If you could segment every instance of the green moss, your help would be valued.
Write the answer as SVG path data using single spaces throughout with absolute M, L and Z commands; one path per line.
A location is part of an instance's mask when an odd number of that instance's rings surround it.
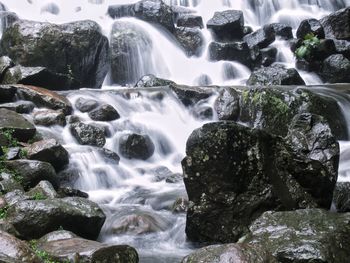
M 36 240 L 31 240 L 29 243 L 31 248 L 36 255 L 45 263 L 60 263 L 60 261 L 55 260 L 45 251 L 39 249 Z M 67 261 L 65 262 L 70 262 L 68 261 Z
M 243 103 L 247 104 L 249 100 L 249 90 L 244 90 L 242 93 Z
M 7 215 L 7 211 L 9 207 L 8 206 L 4 206 L 6 207 L 0 208 L 0 219 L 6 219 Z
M 40 192 L 36 192 L 33 196 L 33 199 L 36 200 L 43 200 L 47 199 L 47 198 L 44 194 Z

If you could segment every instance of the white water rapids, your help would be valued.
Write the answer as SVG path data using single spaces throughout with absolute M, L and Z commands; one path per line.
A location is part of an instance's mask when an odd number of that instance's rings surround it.
M 113 90 L 106 79 L 103 92 L 86 90 L 69 92 L 68 99 L 74 104 L 79 97 L 90 98 L 113 105 L 121 115 L 120 119 L 107 123 L 98 123 L 106 128 L 108 136 L 105 148 L 119 153 L 118 144 L 121 134 L 133 132 L 149 135 L 155 144 L 156 148 L 155 154 L 147 161 L 133 161 L 121 157 L 119 165 L 108 164 L 94 147 L 78 145 L 67 127 L 38 128 L 42 133 L 51 135 L 60 140 L 70 153 L 70 166 L 79 169 L 79 177 L 75 184 L 76 187 L 89 193 L 90 199 L 100 203 L 107 215 L 107 219 L 100 236 L 100 241 L 109 243 L 126 244 L 136 247 L 141 256 L 141 262 L 155 263 L 160 262 L 179 262 L 181 258 L 191 252 L 192 244 L 186 241 L 185 230 L 185 213 L 172 213 L 170 208 L 177 198 L 186 197 L 186 192 L 182 182 L 169 183 L 156 180 L 156 173 L 182 173 L 180 163 L 185 154 L 185 144 L 188 137 L 194 129 L 201 126 L 205 121 L 196 119 L 191 112 L 175 99 L 170 90 L 133 92 L 126 98 Z M 146 22 L 132 18 L 121 18 L 140 28 L 150 36 L 153 46 L 151 57 L 154 62 L 152 67 L 137 72 L 151 73 L 159 77 L 170 79 L 178 83 L 191 85 L 196 84 L 197 78 L 205 73 L 215 85 L 224 85 L 243 84 L 251 73 L 249 69 L 239 63 L 231 62 L 210 62 L 206 51 L 199 57 L 187 57 L 183 51 L 166 32 Z M 282 22 L 291 25 L 295 31 L 300 22 L 306 18 L 320 18 L 342 7 L 350 5 L 350 0 L 167 0 L 167 4 L 187 6 L 203 17 L 204 24 L 213 16 L 214 12 L 230 9 L 237 9 L 243 11 L 246 24 L 256 29 L 267 23 Z M 114 4 L 129 4 L 138 1 L 124 0 L 1 0 L 9 10 L 15 12 L 20 18 L 32 20 L 59 23 L 88 19 L 99 23 L 105 35 L 109 37 L 114 20 L 107 15 L 108 6 Z M 131 215 L 141 215 L 150 220 L 153 225 L 140 225 L 153 231 L 147 233 L 120 233 L 120 220 Z M 277 40 L 273 45 L 279 50 L 278 61 L 294 68 L 294 57 L 284 40 Z M 345 180 L 350 169 L 345 159 L 350 159 L 350 143 L 344 141 L 341 145 L 343 159 L 339 169 L 341 180 Z M 321 80 L 312 74 L 300 72 L 307 84 L 321 84 Z M 235 70 L 235 79 L 225 79 L 225 63 L 230 63 Z M 92 122 L 88 115 L 75 110 L 74 114 L 86 123 Z M 212 40 L 210 32 L 203 28 L 206 48 Z M 348 112 L 349 99 L 342 97 L 339 101 L 345 100 L 341 107 Z M 206 103 L 212 105 L 214 98 L 210 98 Z M 161 92 L 163 99 L 157 97 Z

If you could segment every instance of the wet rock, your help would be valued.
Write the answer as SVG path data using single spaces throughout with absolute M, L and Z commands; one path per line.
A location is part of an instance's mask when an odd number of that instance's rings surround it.
M 327 141 L 317 142 L 314 148 L 310 147 L 305 155 L 300 153 L 304 148 L 296 141 L 294 145 L 287 139 L 271 135 L 260 130 L 255 130 L 230 122 L 219 122 L 207 124 L 193 132 L 187 142 L 186 151 L 187 156 L 182 162 L 184 173 L 184 180 L 190 203 L 187 214 L 186 233 L 190 240 L 202 242 L 235 242 L 246 233 L 249 224 L 267 210 L 293 210 L 297 208 L 318 207 L 330 208 L 333 190 L 336 181 L 339 152 L 339 147 L 334 137 L 330 137 Z M 329 127 L 322 127 L 322 122 L 315 121 L 308 135 L 306 127 L 301 128 L 307 136 L 316 138 L 323 133 L 329 135 Z M 329 153 L 328 157 L 324 157 L 323 153 Z M 296 129 L 294 134 L 300 131 Z M 295 138 L 291 135 L 291 140 Z
M 187 56 L 195 56 L 199 57 L 202 53 L 204 47 L 203 46 L 205 41 L 200 29 L 194 28 L 179 27 L 174 30 L 174 35 L 180 44 L 184 49 L 186 52 Z
M 325 37 L 324 29 L 319 20 L 315 19 L 306 19 L 302 21 L 299 26 L 296 33 L 297 38 L 302 39 L 304 39 L 307 34 L 312 34 L 315 36 L 316 36 L 321 39 Z
M 112 151 L 105 148 L 97 148 L 96 150 L 103 158 L 105 163 L 112 164 L 119 164 L 120 158 L 118 154 Z
M 216 39 L 221 41 L 232 40 L 240 40 L 243 36 L 244 21 L 243 12 L 238 10 L 228 10 L 221 12 L 215 12 L 213 17 L 207 23 L 207 28 L 211 30 L 214 34 Z
M 108 39 L 101 32 L 100 28 L 96 22 L 86 20 L 63 24 L 58 25 L 44 22 L 39 22 L 23 20 L 19 20 L 10 27 L 5 30 L 0 44 L 2 53 L 13 59 L 15 63 L 28 67 L 45 67 L 52 72 L 66 75 L 71 80 L 69 86 L 64 89 L 75 89 L 83 87 L 96 88 L 100 88 L 107 73 L 108 69 Z
M 0 103 L 3 103 L 12 102 L 16 93 L 16 88 L 8 85 L 0 85 Z
M 99 121 L 112 121 L 120 118 L 120 116 L 116 109 L 112 106 L 108 104 L 104 104 L 99 106 L 93 110 L 89 112 L 89 116 L 92 120 Z
M 32 138 L 35 135 L 36 129 L 33 124 L 32 124 L 26 119 L 21 115 L 15 112 L 5 109 L 0 109 L 0 116 L 2 116 L 0 119 L 0 131 L 13 130 L 12 136 L 20 141 L 27 141 Z
M 18 180 L 15 180 L 15 178 L 12 174 L 10 177 L 10 178 L 5 179 L 0 181 L 0 191 L 3 195 L 4 194 L 17 190 L 22 190 L 23 192 L 23 188 Z
M 253 46 L 257 46 L 260 48 L 265 48 L 275 41 L 275 38 L 276 34 L 274 29 L 271 25 L 267 25 L 262 28 L 258 30 L 243 37 L 243 39 L 248 45 L 251 49 Z
M 52 110 L 39 110 L 41 111 L 36 111 L 33 115 L 33 120 L 36 125 L 49 126 L 57 125 L 64 126 L 66 125 L 66 120 L 65 116 L 63 112 L 59 110 L 58 111 Z
M 224 245 L 215 245 L 204 247 L 192 253 L 183 259 L 181 263 L 207 262 L 226 263 L 226 262 L 243 263 L 247 262 L 262 263 L 278 263 L 272 256 L 272 255 L 263 249 L 257 246 L 244 244 L 226 244 Z
M 63 240 L 74 238 L 78 238 L 78 236 L 72 232 L 71 231 L 63 230 L 58 230 L 49 233 L 40 238 L 37 242 L 39 246 L 44 245 L 45 243 L 54 241 Z
M 17 263 L 18 262 L 27 262 L 38 263 L 42 262 L 40 258 L 36 255 L 26 243 L 7 233 L 2 231 L 0 231 L 0 262 L 8 263 L 11 262 Z
M 350 60 L 350 41 L 342 40 L 333 40 L 335 47 L 335 52 L 343 55 L 348 59 Z
M 277 55 L 278 51 L 275 47 L 269 47 L 260 50 L 261 54 L 261 64 L 265 67 L 267 67 L 271 65 L 275 62 L 276 62 Z
M 348 248 L 350 244 L 350 230 L 349 226 L 350 218 L 350 213 L 342 214 L 333 213 L 319 209 L 305 209 L 301 210 L 284 212 L 266 212 L 249 227 L 252 236 L 248 244 L 260 245 L 269 251 L 276 258 L 278 262 L 320 262 L 324 263 L 328 262 L 341 263 L 346 262 L 350 256 L 350 252 Z
M 11 206 L 20 201 L 30 200 L 29 196 L 27 196 L 22 187 L 22 189 L 21 189 L 16 189 L 12 191 L 5 194 L 4 197 L 8 205 Z
M 9 208 L 8 213 L 8 217 L 22 238 L 29 239 L 38 238 L 61 227 L 85 238 L 92 239 L 96 239 L 105 220 L 105 216 L 104 214 L 98 205 L 84 198 L 74 197 L 68 197 L 61 199 L 31 200 L 18 202 Z
M 139 88 L 142 87 L 156 87 L 167 86 L 171 84 L 177 85 L 176 84 L 176 83 L 170 80 L 169 80 L 158 78 L 155 76 L 151 74 L 150 75 L 146 75 L 141 78 L 134 86 Z
M 57 174 L 57 177 L 59 181 L 59 185 L 62 187 L 72 187 L 80 177 L 80 170 L 70 165 L 67 168 L 61 171 Z
M 26 189 L 33 187 L 39 183 L 40 181 L 44 180 L 48 181 L 57 188 L 58 182 L 55 171 L 51 164 L 45 162 L 30 160 L 15 160 L 13 161 L 8 161 L 4 163 L 5 167 L 14 173 L 18 179 L 21 185 Z
M 304 81 L 296 70 L 292 68 L 288 69 L 281 65 L 277 64 L 272 66 L 258 69 L 253 72 L 247 81 L 247 85 L 301 85 L 305 85 Z
M 350 7 L 349 7 L 342 9 L 335 12 L 321 19 L 320 21 L 324 29 L 326 38 L 333 38 L 341 40 L 350 40 Z
M 350 81 L 350 60 L 340 54 L 336 54 L 330 56 L 323 61 L 323 63 L 322 70 L 320 74 L 322 78 L 325 82 L 332 83 L 349 83 Z
M 198 28 L 202 29 L 204 27 L 203 22 L 203 20 L 201 16 L 189 14 L 187 14 L 180 16 L 177 20 L 177 26 L 180 27 Z
M 336 185 L 333 196 L 333 205 L 334 203 L 336 209 L 338 213 L 350 212 L 350 182 L 338 182 Z
M 31 160 L 36 160 L 49 163 L 57 170 L 59 170 L 69 163 L 69 155 L 66 149 L 54 139 L 49 139 L 36 142 L 27 147 L 26 146 L 27 152 L 27 158 Z
M 181 85 L 174 84 L 170 84 L 169 87 L 175 94 L 180 101 L 186 106 L 192 106 L 199 102 L 208 98 L 212 95 L 213 95 L 213 91 L 211 88 L 201 87 L 196 87 Z
M 154 144 L 151 139 L 148 135 L 130 134 L 125 134 L 120 137 L 119 142 L 119 150 L 121 155 L 126 158 L 131 159 L 137 159 L 146 160 L 152 156 L 154 152 L 155 148 Z
M 2 32 L 3 32 L 8 28 L 12 26 L 15 22 L 19 20 L 19 18 L 16 13 L 8 11 L 0 11 L 0 15 L 1 25 Z
M 161 25 L 162 26 L 171 32 L 175 29 L 174 22 L 174 15 L 171 7 L 166 4 L 160 0 L 143 0 L 134 4 L 120 5 L 113 5 L 108 7 L 108 13 L 112 18 L 129 17 L 135 17 L 144 21 Z
M 67 237 L 73 233 L 62 233 L 57 231 L 49 234 L 54 236 L 54 240 L 48 239 L 51 241 L 44 242 L 40 242 L 38 248 L 46 252 L 54 258 L 54 259 L 62 261 L 76 261 L 77 259 L 82 262 L 90 263 L 95 262 L 119 262 L 138 263 L 138 255 L 135 249 L 126 245 L 109 245 L 77 237 L 62 238 Z
M 2 84 L 17 84 L 31 85 L 46 88 L 50 90 L 63 90 L 71 88 L 71 79 L 68 75 L 56 73 L 51 71 L 44 67 L 31 67 L 15 66 L 6 71 L 3 79 Z
M 8 160 L 12 160 L 19 159 L 21 157 L 22 151 L 20 147 L 12 147 L 10 148 L 9 148 L 7 153 L 5 155 L 5 159 Z
M 289 26 L 285 24 L 279 23 L 273 23 L 269 25 L 273 28 L 274 32 L 275 30 L 275 35 L 285 40 L 288 40 L 293 38 L 292 27 Z
M 216 42 L 212 42 L 209 46 L 209 58 L 214 61 L 223 60 L 236 61 L 245 65 L 249 67 L 251 67 L 252 61 L 250 53 L 250 50 L 246 42 L 234 42 L 226 43 Z
M 88 198 L 89 196 L 88 194 L 84 192 L 77 189 L 74 189 L 70 187 L 60 187 L 57 192 L 60 198 L 69 197 L 75 197 Z
M 91 125 L 86 124 L 79 122 L 71 124 L 70 129 L 70 130 L 72 134 L 77 140 L 79 144 L 85 145 L 89 145 L 94 146 L 103 147 L 106 141 L 104 133 L 104 130 L 98 127 Z
M 0 58 L 0 79 L 1 83 L 2 83 L 3 78 L 7 70 L 15 65 L 13 61 L 8 57 L 7 56 L 3 56 L 1 57 Z
M 76 101 L 75 106 L 79 111 L 84 112 L 88 112 L 97 108 L 99 104 L 98 101 L 97 101 L 93 99 L 88 99 L 81 97 Z
M 64 114 L 69 115 L 72 110 L 72 106 L 68 99 L 60 95 L 53 91 L 50 91 L 46 89 L 33 86 L 19 85 L 13 85 L 13 87 L 17 89 L 17 96 L 22 99 L 32 101 L 36 106 L 40 107 L 44 107 L 55 110 L 63 110 Z
M 236 90 L 232 89 L 221 89 L 220 94 L 216 100 L 214 106 L 214 108 L 218 116 L 219 121 L 220 120 L 231 120 L 236 121 L 239 117 L 240 111 L 240 107 L 239 102 L 240 98 L 239 94 Z
M 14 111 L 21 114 L 27 114 L 33 111 L 33 110 L 35 106 L 32 102 L 19 100 L 15 102 L 9 103 L 0 104 L 0 108 L 3 108 L 9 110 Z
M 212 107 L 208 105 L 202 104 L 204 105 L 197 105 L 193 108 L 191 112 L 195 118 L 203 120 L 210 119 L 212 119 L 214 114 L 213 111 Z
M 188 209 L 189 202 L 187 198 L 181 197 L 179 198 L 177 198 L 172 206 L 171 210 L 172 210 L 173 213 L 179 213 L 186 212 Z
M 50 198 L 50 199 L 59 197 L 58 196 L 58 195 L 51 183 L 48 181 L 41 181 L 41 182 L 29 191 L 27 193 L 28 197 L 29 196 L 35 200 L 45 199 Z

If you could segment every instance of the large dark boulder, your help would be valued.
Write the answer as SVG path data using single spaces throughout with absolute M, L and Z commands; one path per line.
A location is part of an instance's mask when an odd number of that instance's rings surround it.
M 304 39 L 307 34 L 312 34 L 317 37 L 322 39 L 323 38 L 325 37 L 324 29 L 319 20 L 315 19 L 306 19 L 302 21 L 299 26 L 296 33 L 297 38 Z
M 341 40 L 350 40 L 350 7 L 349 7 L 342 9 L 335 12 L 327 16 L 320 20 L 325 32 L 325 37 L 328 38 L 333 38 Z
M 207 124 L 193 132 L 187 142 L 186 151 L 187 155 L 182 162 L 184 173 L 184 180 L 190 203 L 187 215 L 186 234 L 190 240 L 202 242 L 235 242 L 246 233 L 248 225 L 265 211 L 270 210 L 293 210 L 298 208 L 317 207 L 329 208 L 332 200 L 332 193 L 336 182 L 339 153 L 339 147 L 328 126 L 317 116 L 313 116 L 313 122 L 301 128 L 307 136 L 315 139 L 320 137 L 320 142 L 306 149 L 299 140 L 293 141 L 300 131 L 298 127 L 301 117 L 295 118 L 295 124 L 291 129 L 291 133 L 287 139 L 271 135 L 261 130 L 256 130 L 230 122 L 220 122 Z
M 214 16 L 207 23 L 207 28 L 211 30 L 214 34 L 216 39 L 221 41 L 232 40 L 238 40 L 243 37 L 244 21 L 243 12 L 238 10 L 227 10 L 220 12 L 215 12 Z
M 248 45 L 251 48 L 255 47 L 253 46 L 257 46 L 260 48 L 265 48 L 275 41 L 275 36 L 276 36 L 274 28 L 270 25 L 266 25 L 256 31 L 244 36 L 243 39 Z
M 148 135 L 130 134 L 125 134 L 120 137 L 119 142 L 119 150 L 121 155 L 126 158 L 131 159 L 138 159 L 145 160 L 149 158 L 153 155 L 155 148 L 154 144 L 151 139 Z
M 201 32 L 202 31 L 197 28 L 193 28 L 179 27 L 174 30 L 174 35 L 180 44 L 184 49 L 186 53 L 187 56 L 200 56 L 202 53 L 204 47 L 203 46 L 205 41 L 203 36 Z
M 93 110 L 88 113 L 90 114 L 88 114 L 91 119 L 97 121 L 112 121 L 120 118 L 120 116 L 117 110 L 112 106 L 108 104 L 102 104 Z
M 278 262 L 291 262 L 300 263 L 304 262 L 337 263 L 343 263 L 347 262 L 350 256 L 350 224 L 350 213 L 343 214 L 339 214 L 319 209 L 305 209 L 301 210 L 284 212 L 266 212 L 249 227 L 252 236 L 245 241 L 252 245 L 258 245 L 262 246 L 272 254 Z
M 281 65 L 277 64 L 275 65 L 258 69 L 253 72 L 247 81 L 247 85 L 262 85 L 266 86 L 275 85 L 305 85 L 304 81 L 299 74 L 294 68 L 286 68 Z
M 344 40 L 333 40 L 335 47 L 335 51 L 336 53 L 344 55 L 346 58 L 350 60 L 350 41 Z
M 181 15 L 177 20 L 177 26 L 179 27 L 198 28 L 202 29 L 204 27 L 203 22 L 203 20 L 201 16 L 190 14 L 183 14 L 185 15 Z
M 143 0 L 134 4 L 120 5 L 113 5 L 108 7 L 108 14 L 113 18 L 127 17 L 128 16 L 135 17 L 144 21 L 161 25 L 172 33 L 175 28 L 174 23 L 174 14 L 170 6 L 169 6 L 160 0 Z
M 13 131 L 12 136 L 20 141 L 27 141 L 35 136 L 36 129 L 32 123 L 31 123 L 21 115 L 13 111 L 2 108 L 0 108 L 0 132 L 3 132 L 7 130 L 11 130 Z
M 70 130 L 72 134 L 77 140 L 79 144 L 85 145 L 89 145 L 94 146 L 103 147 L 106 141 L 104 131 L 103 129 L 98 127 L 80 122 L 78 122 L 71 124 L 70 129 Z
M 15 263 L 22 262 L 41 263 L 42 261 L 28 245 L 26 242 L 22 241 L 11 235 L 5 232 L 1 231 L 0 232 L 0 262 L 3 263 L 9 263 L 13 262 Z
M 0 103 L 4 103 L 11 102 L 13 101 L 16 93 L 16 88 L 9 85 L 0 85 Z
M 37 160 L 50 163 L 56 170 L 60 170 L 61 168 L 69 163 L 69 155 L 66 149 L 54 139 L 49 139 L 36 142 L 27 147 L 27 158 L 33 160 Z
M 320 73 L 321 76 L 324 81 L 330 83 L 349 83 L 350 81 L 350 60 L 345 57 L 341 54 L 336 54 L 330 56 L 323 61 L 322 69 Z
M 62 227 L 67 230 L 71 231 L 80 236 L 89 239 L 96 239 L 106 218 L 103 212 L 98 205 L 84 198 L 74 197 L 69 197 L 61 199 L 31 200 L 17 202 L 8 209 L 8 219 L 13 225 L 21 238 L 28 239 L 38 238 L 48 233 L 56 230 Z
M 212 42 L 209 46 L 209 58 L 214 61 L 224 60 L 235 61 L 236 61 L 249 67 L 251 67 L 252 61 L 250 50 L 246 42 L 234 42 L 226 43 L 216 42 Z
M 70 86 L 59 88 L 62 89 L 68 89 L 85 87 L 94 88 L 100 88 L 108 71 L 108 39 L 101 32 L 100 28 L 96 22 L 90 21 L 80 21 L 59 25 L 43 22 L 39 22 L 19 20 L 10 27 L 6 29 L 0 43 L 2 54 L 7 55 L 16 63 L 28 67 L 35 67 L 39 66 L 44 67 L 53 72 L 66 75 L 70 80 Z
M 275 31 L 275 35 L 281 38 L 281 39 L 288 40 L 293 38 L 293 36 L 292 27 L 287 25 L 288 24 L 278 23 L 273 23 L 269 25 Z
M 192 253 L 183 259 L 181 263 L 190 263 L 203 262 L 228 263 L 226 262 L 239 263 L 253 262 L 256 263 L 278 263 L 272 256 L 272 255 L 262 248 L 253 245 L 241 244 L 225 244 L 223 245 L 213 245 L 201 248 Z

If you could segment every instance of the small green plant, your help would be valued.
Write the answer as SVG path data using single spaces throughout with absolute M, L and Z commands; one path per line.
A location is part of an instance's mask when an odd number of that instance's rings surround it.
M 21 159 L 24 159 L 28 157 L 28 149 L 24 148 L 23 147 L 20 151 L 19 156 Z
M 35 240 L 31 240 L 29 243 L 31 248 L 36 255 L 45 263 L 59 263 L 59 261 L 54 260 L 47 252 L 39 249 L 38 246 L 37 241 Z
M 9 207 L 8 206 L 4 206 L 6 207 L 0 208 L 0 219 L 5 219 L 7 216 L 7 211 Z
M 295 56 L 300 59 L 302 59 L 309 60 L 312 56 L 313 51 L 317 49 L 320 44 L 320 41 L 318 37 L 311 33 L 308 33 L 304 38 L 302 45 L 298 48 L 297 48 L 295 52 Z
M 2 130 L 1 133 L 3 134 L 7 141 L 9 147 L 17 147 L 19 143 L 17 139 L 14 136 L 14 131 L 15 133 L 14 129 L 5 129 L 7 130 Z
M 44 194 L 40 192 L 36 192 L 33 196 L 33 199 L 36 200 L 43 200 L 47 199 L 47 198 Z

